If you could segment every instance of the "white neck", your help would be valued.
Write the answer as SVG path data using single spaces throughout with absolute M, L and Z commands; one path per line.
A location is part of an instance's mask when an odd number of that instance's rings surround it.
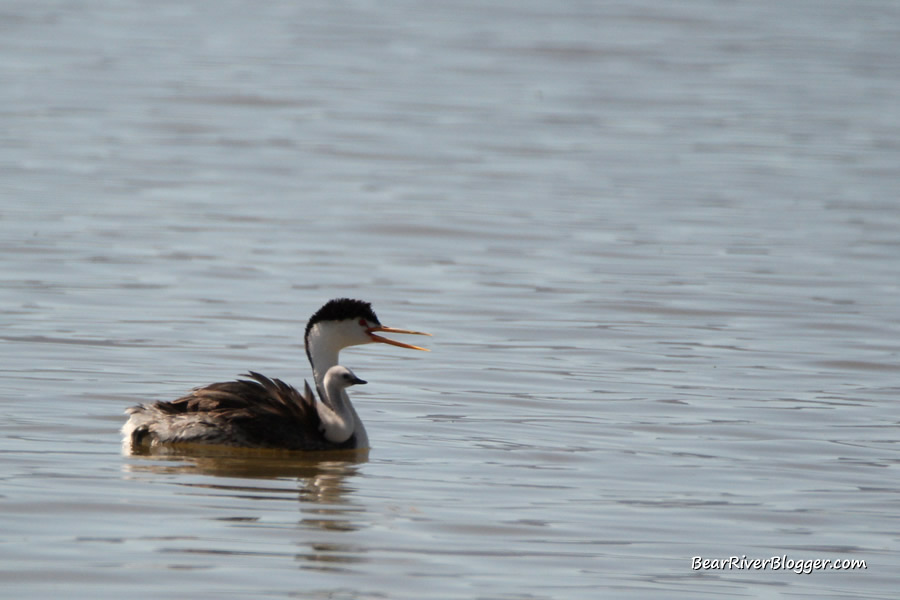
M 308 356 L 310 361 L 317 390 L 322 395 L 324 388 L 324 376 L 330 368 L 338 364 L 339 353 L 343 346 L 338 343 L 330 336 L 324 335 L 320 326 L 316 325 L 310 331 L 306 341 Z
M 340 325 L 330 324 L 330 330 L 326 331 L 321 323 L 314 325 L 307 334 L 306 347 L 313 372 L 316 389 L 321 399 L 316 405 L 325 429 L 325 435 L 328 440 L 337 443 L 342 443 L 355 433 L 358 448 L 368 448 L 368 439 L 366 430 L 342 386 L 332 385 L 330 390 L 326 375 L 330 368 L 339 364 L 339 355 L 341 348 L 367 342 L 368 340 L 359 341 L 344 331 L 353 331 L 357 326 L 353 323 L 349 325 Z

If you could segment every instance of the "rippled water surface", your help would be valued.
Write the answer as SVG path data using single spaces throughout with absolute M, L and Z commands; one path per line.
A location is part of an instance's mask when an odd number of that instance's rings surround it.
M 465 599 L 722 598 L 894 598 L 900 585 L 898 452 L 900 319 L 900 10 L 894 1 L 457 2 L 439 6 L 409 2 L 91 2 L 7 2 L 0 9 L 0 369 L 0 595 L 13 598 L 454 598 Z M 309 372 L 301 343 L 305 319 L 325 301 L 338 295 L 367 299 L 386 325 L 431 331 L 430 354 L 367 345 L 345 351 L 342 361 L 371 383 L 351 391 L 374 446 L 369 453 L 314 456 L 215 451 L 123 457 L 118 432 L 130 404 L 178 397 L 189 389 L 253 369 L 300 385 Z M 695 558 L 864 559 L 856 570 L 692 570 Z

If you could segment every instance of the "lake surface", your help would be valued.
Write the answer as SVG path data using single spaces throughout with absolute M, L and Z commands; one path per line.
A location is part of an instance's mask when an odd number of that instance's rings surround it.
M 0 596 L 12 598 L 319 598 L 324 599 L 895 598 L 900 585 L 900 408 L 900 4 L 885 1 L 479 2 L 117 2 L 7 2 L 0 9 L 0 369 Z M 370 300 L 384 325 L 430 331 L 429 354 L 373 345 L 349 349 L 341 360 L 370 384 L 350 390 L 373 443 L 370 453 L 313 457 L 234 452 L 123 456 L 118 431 L 133 403 L 177 398 L 194 386 L 229 379 L 251 369 L 301 385 L 310 374 L 301 342 L 305 321 L 325 300 L 342 295 Z M 865 561 L 865 569 L 692 569 L 692 560 L 730 558 Z

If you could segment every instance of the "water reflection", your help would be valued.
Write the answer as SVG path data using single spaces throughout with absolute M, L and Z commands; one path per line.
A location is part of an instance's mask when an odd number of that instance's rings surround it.
M 222 547 L 223 537 L 213 546 L 197 545 L 197 540 L 189 540 L 185 547 L 171 546 L 161 550 L 167 554 L 199 556 L 272 556 L 293 557 L 304 569 L 328 572 L 346 570 L 346 565 L 365 561 L 362 548 L 344 543 L 342 534 L 361 529 L 366 520 L 362 516 L 363 507 L 351 499 L 355 488 L 351 482 L 368 458 L 368 450 L 319 453 L 309 453 L 217 447 L 187 448 L 156 448 L 153 453 L 131 454 L 124 468 L 127 473 L 172 476 L 203 475 L 201 480 L 179 477 L 176 484 L 215 498 L 230 498 L 225 508 L 230 514 L 214 518 L 242 531 L 234 548 Z M 236 506 L 255 511 L 266 506 L 265 501 L 277 500 L 280 507 L 287 491 L 296 496 L 300 515 L 295 527 L 304 533 L 290 552 L 268 550 L 264 552 L 247 551 L 245 539 L 251 529 L 264 536 L 269 529 L 279 530 L 286 524 L 283 519 L 265 522 L 254 514 L 233 514 Z M 249 480 L 272 480 L 297 479 L 296 492 L 274 485 L 245 481 Z M 236 503 L 231 500 L 254 500 L 251 506 Z M 287 516 L 287 523 L 293 523 L 294 517 Z
M 136 453 L 129 456 L 142 462 L 125 463 L 124 469 L 130 473 L 181 474 L 197 474 L 221 478 L 256 479 L 297 479 L 299 483 L 299 501 L 304 502 L 343 504 L 346 493 L 351 490 L 348 481 L 368 459 L 368 449 L 317 453 L 306 452 L 302 453 L 253 449 L 214 447 L 191 449 L 190 454 L 181 448 L 155 448 L 153 452 Z M 236 486 L 219 483 L 199 483 L 193 482 L 184 485 L 247 491 L 248 486 Z

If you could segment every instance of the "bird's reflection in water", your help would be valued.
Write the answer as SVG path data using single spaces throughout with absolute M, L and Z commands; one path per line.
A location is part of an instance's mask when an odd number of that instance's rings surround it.
M 347 569 L 349 565 L 365 561 L 365 550 L 354 545 L 344 543 L 343 534 L 363 527 L 366 519 L 361 517 L 365 506 L 353 500 L 354 486 L 350 483 L 368 458 L 368 450 L 355 450 L 315 453 L 220 447 L 198 445 L 190 448 L 178 447 L 157 448 L 151 453 L 131 454 L 125 468 L 127 473 L 188 476 L 201 474 L 202 480 L 180 480 L 176 483 L 216 497 L 231 497 L 243 500 L 283 500 L 287 491 L 299 501 L 300 515 L 297 528 L 307 532 L 297 543 L 298 548 L 292 555 L 303 568 L 330 572 Z M 268 527 L 269 514 L 261 515 L 273 505 L 262 503 L 248 505 L 243 501 L 240 509 L 251 513 L 214 518 L 241 527 Z M 192 554 L 222 554 L 223 548 L 212 549 L 194 548 L 187 550 Z M 290 490 L 277 483 L 281 480 L 297 480 Z M 246 554 L 254 552 L 237 547 L 224 553 Z M 271 485 L 257 484 L 249 480 L 271 480 Z M 207 481 L 204 476 L 216 478 Z
M 147 473 L 188 475 L 195 474 L 223 478 L 248 479 L 296 479 L 299 484 L 299 500 L 303 502 L 341 504 L 346 502 L 345 494 L 350 490 L 348 482 L 368 459 L 368 449 L 324 452 L 295 452 L 276 450 L 219 447 L 197 444 L 156 448 L 152 451 L 131 454 L 129 458 L 141 461 L 126 463 L 125 470 L 131 473 Z M 273 491 L 284 492 L 279 488 L 200 482 L 185 482 L 180 485 L 212 489 L 240 491 L 244 495 L 255 490 L 270 496 Z

